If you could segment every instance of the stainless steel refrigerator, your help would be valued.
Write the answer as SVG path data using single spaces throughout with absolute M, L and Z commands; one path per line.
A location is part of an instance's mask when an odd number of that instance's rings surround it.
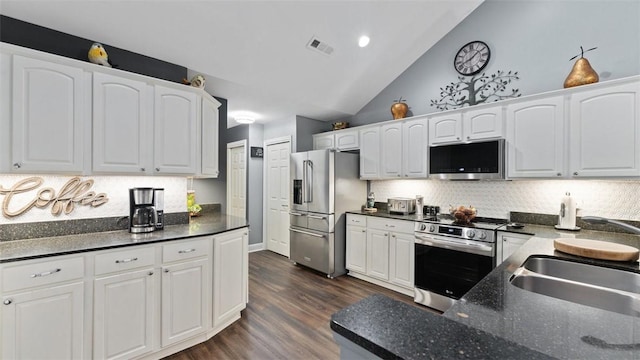
M 329 150 L 316 150 L 290 154 L 291 161 L 290 168 L 291 173 L 290 222 L 290 258 L 297 264 L 306 266 L 326 274 L 331 278 L 346 274 L 345 261 L 346 211 L 359 210 L 366 201 L 366 181 L 359 180 L 359 154 L 336 152 Z

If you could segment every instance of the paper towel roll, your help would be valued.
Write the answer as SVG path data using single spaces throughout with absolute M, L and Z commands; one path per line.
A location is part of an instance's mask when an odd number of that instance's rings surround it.
M 561 206 L 560 210 L 558 227 L 564 229 L 572 229 L 576 228 L 576 204 L 575 200 L 571 197 L 569 192 L 566 192 L 561 201 Z

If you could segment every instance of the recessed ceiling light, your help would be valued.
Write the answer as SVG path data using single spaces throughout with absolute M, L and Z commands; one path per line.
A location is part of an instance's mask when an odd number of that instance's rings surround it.
M 358 45 L 361 47 L 365 47 L 369 44 L 370 40 L 370 39 L 368 36 L 364 35 L 360 37 L 358 41 Z
M 254 118 L 247 116 L 237 116 L 239 117 L 235 117 L 235 121 L 240 124 L 251 124 L 255 122 L 255 118 Z

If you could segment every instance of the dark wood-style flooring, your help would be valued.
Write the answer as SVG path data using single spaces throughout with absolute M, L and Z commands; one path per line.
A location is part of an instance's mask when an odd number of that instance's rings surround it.
M 249 254 L 249 302 L 240 319 L 209 340 L 166 358 L 171 360 L 204 359 L 339 359 L 339 348 L 333 339 L 330 327 L 330 318 L 333 313 L 374 293 L 381 293 L 393 298 L 416 306 L 412 298 L 349 276 L 343 276 L 330 280 L 324 275 L 303 267 L 293 265 L 287 258 L 269 251 L 260 251 Z

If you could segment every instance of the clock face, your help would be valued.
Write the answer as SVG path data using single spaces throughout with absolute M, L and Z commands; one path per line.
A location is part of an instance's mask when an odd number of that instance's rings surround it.
M 488 64 L 490 57 L 490 49 L 483 41 L 472 41 L 461 48 L 457 53 L 454 59 L 454 67 L 461 75 L 473 75 L 481 71 Z

